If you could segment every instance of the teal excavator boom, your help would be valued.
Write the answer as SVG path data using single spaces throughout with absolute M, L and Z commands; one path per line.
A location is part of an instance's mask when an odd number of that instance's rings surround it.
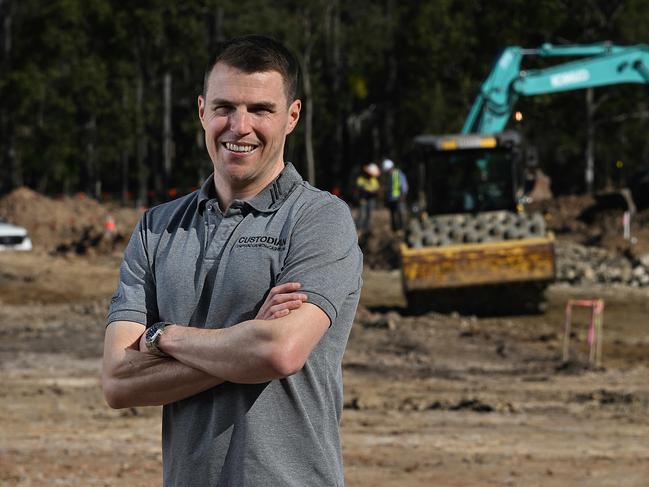
M 481 86 L 478 94 L 464 123 L 461 133 L 494 134 L 503 131 L 511 115 L 514 105 L 520 96 L 528 96 L 626 83 L 649 84 L 649 45 L 618 46 L 607 43 L 600 44 L 561 46 L 546 44 L 537 49 L 526 49 L 515 46 L 504 49 L 488 76 Z M 528 70 L 521 69 L 523 57 L 531 55 L 546 57 L 580 57 L 580 59 L 544 69 Z

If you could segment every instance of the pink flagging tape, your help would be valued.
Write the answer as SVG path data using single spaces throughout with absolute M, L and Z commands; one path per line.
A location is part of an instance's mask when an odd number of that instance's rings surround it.
M 601 366 L 602 345 L 603 335 L 603 321 L 604 301 L 601 299 L 583 299 L 579 300 L 570 300 L 566 303 L 565 314 L 564 346 L 563 349 L 563 361 L 567 362 L 569 358 L 569 346 L 572 324 L 572 308 L 576 306 L 591 308 L 591 313 L 587 340 L 589 345 L 589 362 L 597 367 Z

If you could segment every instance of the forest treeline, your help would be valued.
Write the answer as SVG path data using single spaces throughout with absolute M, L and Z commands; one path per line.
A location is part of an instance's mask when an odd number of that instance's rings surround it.
M 268 34 L 285 42 L 297 53 L 302 69 L 303 112 L 299 128 L 289 141 L 286 155 L 306 177 L 325 189 L 346 189 L 360 165 L 388 156 L 408 168 L 411 138 L 422 133 L 458 133 L 480 85 L 498 53 L 507 46 L 537 47 L 544 43 L 581 44 L 606 41 L 626 45 L 649 41 L 649 0 L 505 0 L 357 1 L 323 0 L 130 0 L 0 0 L 0 194 L 24 184 L 47 194 L 86 192 L 94 196 L 109 195 L 147 204 L 193 189 L 211 172 L 195 107 L 210 49 L 219 40 L 247 33 Z M 588 104 L 583 91 L 521 99 L 516 107 L 525 115 L 518 127 L 538 148 L 541 167 L 552 177 L 555 192 L 582 192 L 587 118 L 594 128 L 595 186 L 618 185 L 634 171 L 649 167 L 648 90 L 636 85 L 598 88 Z M 549 65 L 547 58 L 525 60 L 530 69 Z

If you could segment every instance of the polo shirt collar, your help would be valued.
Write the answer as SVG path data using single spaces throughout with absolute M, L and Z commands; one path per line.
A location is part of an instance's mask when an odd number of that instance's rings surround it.
M 290 162 L 286 162 L 284 168 L 277 178 L 256 195 L 252 198 L 244 203 L 260 212 L 272 212 L 278 209 L 298 183 L 302 182 L 302 178 L 295 168 Z M 198 209 L 202 212 L 204 205 L 208 200 L 216 198 L 216 189 L 214 183 L 213 172 L 201 186 L 198 196 Z
M 214 182 L 213 172 L 204 182 L 201 187 L 198 194 L 198 211 L 202 214 L 204 207 L 208 200 L 216 198 L 216 192 Z

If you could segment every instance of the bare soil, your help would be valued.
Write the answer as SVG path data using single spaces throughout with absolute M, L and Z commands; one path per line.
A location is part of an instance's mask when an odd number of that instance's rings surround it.
M 542 315 L 483 318 L 439 314 L 409 315 L 404 308 L 398 271 L 367 269 L 361 305 L 344 360 L 345 402 L 342 429 L 347 486 L 375 486 L 644 486 L 649 485 L 649 291 L 618 287 L 570 287 L 558 284 L 549 289 L 549 309 Z M 27 254 L 0 253 L 0 486 L 64 485 L 69 486 L 148 486 L 161 484 L 160 408 L 138 408 L 115 411 L 106 406 L 98 384 L 106 308 L 117 279 L 119 251 L 87 256 L 51 254 L 42 250 Z M 561 358 L 565 300 L 576 297 L 605 299 L 603 366 L 597 369 L 587 366 L 587 312 L 575 312 L 570 362 L 563 364 Z

